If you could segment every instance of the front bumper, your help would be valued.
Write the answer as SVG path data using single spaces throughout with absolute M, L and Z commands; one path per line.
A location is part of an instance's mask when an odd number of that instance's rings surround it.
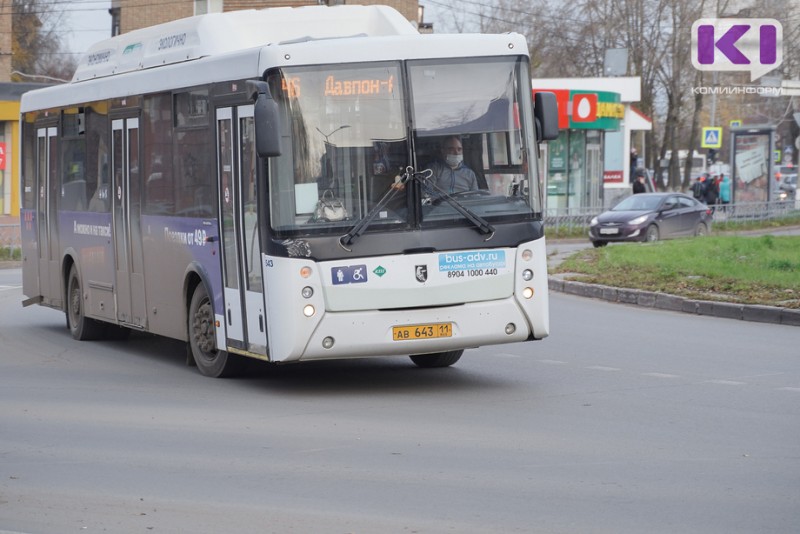
M 596 242 L 600 241 L 605 242 L 644 241 L 646 237 L 645 226 L 641 225 L 632 226 L 624 224 L 620 225 L 605 225 L 599 224 L 594 226 L 590 227 L 588 236 L 591 241 Z M 616 233 L 610 233 L 613 229 Z

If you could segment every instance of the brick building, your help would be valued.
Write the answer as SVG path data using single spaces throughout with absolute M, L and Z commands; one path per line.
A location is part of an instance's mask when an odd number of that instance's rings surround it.
M 113 0 L 110 12 L 112 16 L 112 36 L 138 29 L 186 17 L 214 12 L 221 12 L 272 7 L 295 7 L 325 3 L 330 4 L 387 5 L 397 10 L 409 20 L 417 24 L 420 32 L 429 33 L 433 30 L 430 24 L 424 22 L 418 0 L 330 0 L 326 2 L 322 0 L 176 0 L 166 3 L 154 3 L 150 0 Z
M 11 78 L 12 40 L 12 17 L 10 11 L 10 7 L 6 7 L 4 2 L 2 13 L 0 13 L 0 82 L 9 82 Z

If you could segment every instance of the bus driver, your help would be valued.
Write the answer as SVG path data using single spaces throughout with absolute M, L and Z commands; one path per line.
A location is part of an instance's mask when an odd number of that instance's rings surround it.
M 478 186 L 475 172 L 465 165 L 463 161 L 463 148 L 460 136 L 447 136 L 442 142 L 440 149 L 440 158 L 435 160 L 429 165 L 435 185 L 448 194 L 477 190 Z

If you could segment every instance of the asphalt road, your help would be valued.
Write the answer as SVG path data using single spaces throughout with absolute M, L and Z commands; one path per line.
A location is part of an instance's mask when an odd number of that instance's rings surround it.
M 40 307 L 20 308 L 21 292 L 0 272 L 0 530 L 31 533 L 116 532 L 481 533 L 711 533 L 796 532 L 800 519 L 800 366 L 796 328 L 644 309 L 551 293 L 551 337 L 543 341 L 470 350 L 453 369 L 418 370 L 405 358 L 323 363 L 274 368 L 256 363 L 247 379 L 211 380 L 184 366 L 182 344 L 138 334 L 126 342 L 73 342 L 60 313 Z

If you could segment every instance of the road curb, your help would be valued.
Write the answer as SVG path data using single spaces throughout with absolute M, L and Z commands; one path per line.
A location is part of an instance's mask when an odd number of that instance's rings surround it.
M 555 277 L 548 277 L 549 290 L 584 297 L 600 299 L 607 301 L 678 312 L 756 322 L 796 326 L 800 326 L 800 310 L 769 306 L 698 300 L 657 292 L 607 286 L 563 279 Z

